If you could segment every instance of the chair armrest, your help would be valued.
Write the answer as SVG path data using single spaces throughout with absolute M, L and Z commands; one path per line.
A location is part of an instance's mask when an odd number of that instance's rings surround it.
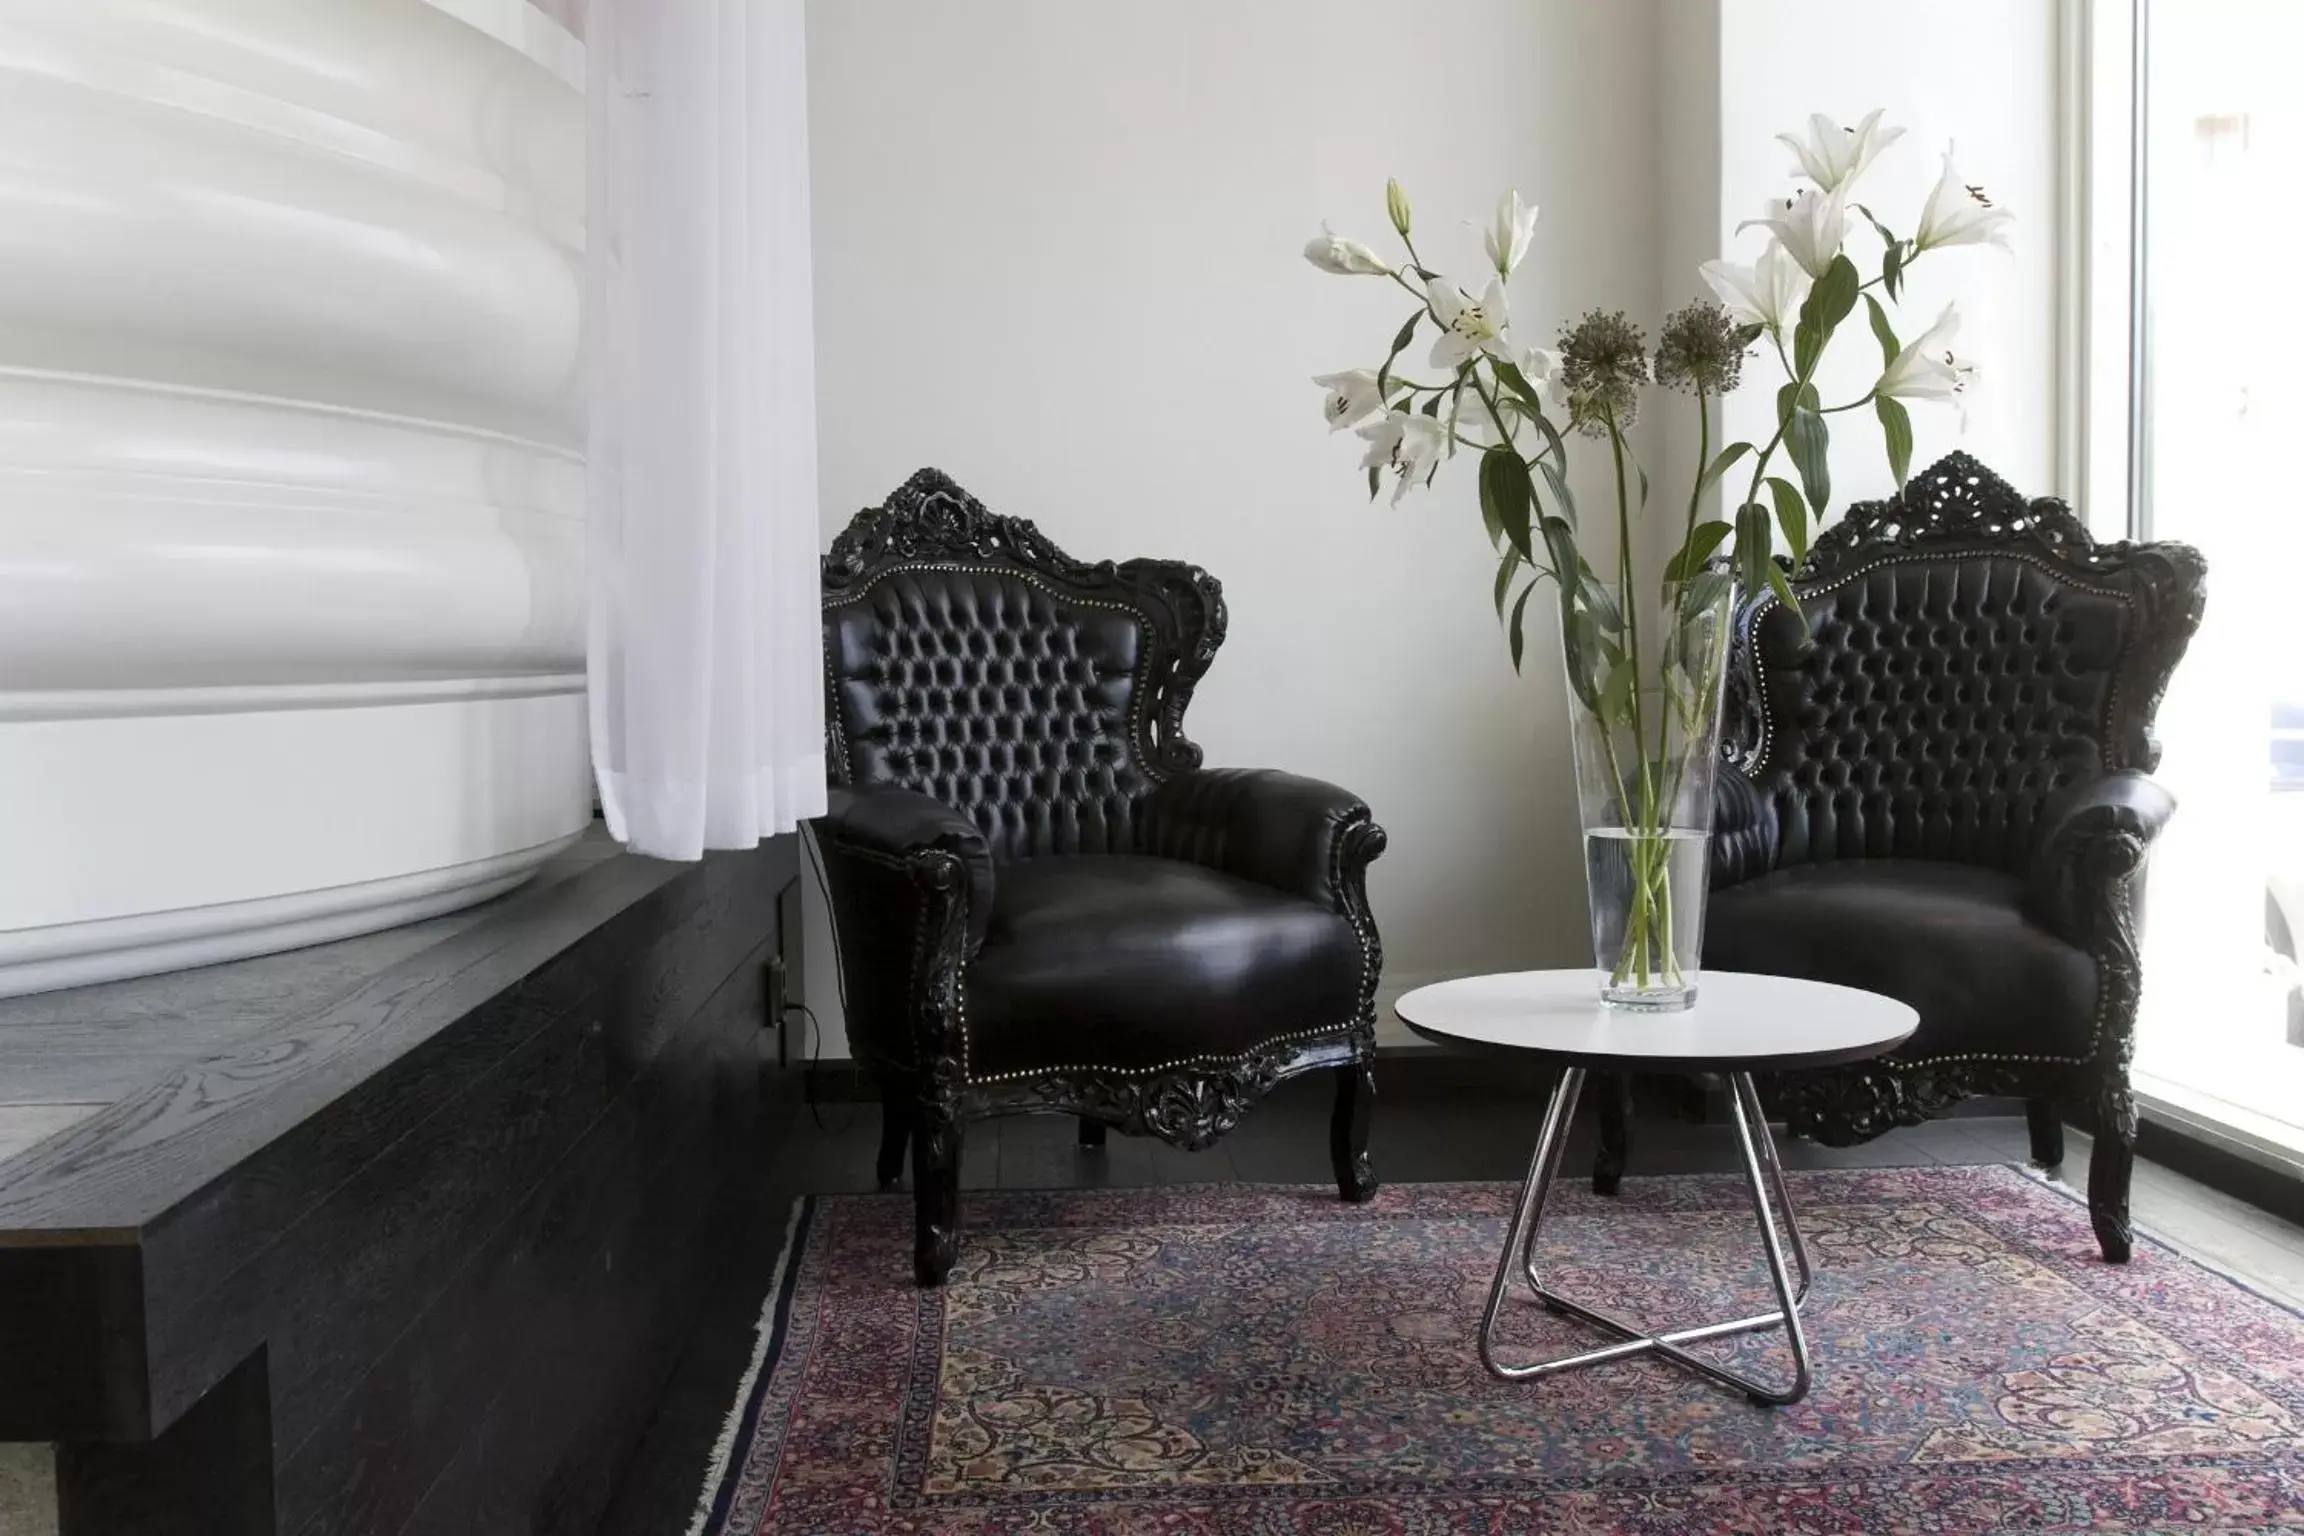
M 1326 782 L 1270 770 L 1207 769 L 1188 772 L 1166 782 L 1138 804 L 1137 845 L 1139 852 L 1195 863 L 1294 894 L 1340 913 L 1365 904 L 1363 870 L 1385 848 L 1385 834 L 1370 818 L 1369 808 L 1356 796 Z
M 961 813 L 925 793 L 886 786 L 858 790 L 835 787 L 829 792 L 827 813 L 812 823 L 828 860 L 854 859 L 915 872 L 946 857 L 957 860 L 963 879 L 959 893 L 965 904 L 966 954 L 972 956 L 981 945 L 990 918 L 996 879 L 989 847 L 978 827 Z M 843 899 L 837 890 L 832 895 L 837 915 Z
M 2172 793 L 2140 771 L 2122 770 L 2087 779 L 2060 792 L 2048 806 L 2039 827 L 2027 875 L 2025 901 L 2027 916 L 2067 941 L 2093 950 L 2107 916 L 2126 924 L 2126 881 L 2143 867 L 2150 845 L 2176 809 Z
M 995 878 L 988 845 L 973 822 L 928 795 L 890 787 L 830 790 L 827 814 L 809 823 L 821 850 L 851 1048 L 882 1085 L 925 1094 L 933 1076 L 957 1061 L 960 995 L 966 966 L 981 947 L 990 920 Z
M 1777 863 L 1780 829 L 1774 802 L 1737 766 L 1722 761 L 1716 768 L 1713 791 L 1713 832 L 1710 850 L 1709 886 L 1716 890 L 1772 871 Z

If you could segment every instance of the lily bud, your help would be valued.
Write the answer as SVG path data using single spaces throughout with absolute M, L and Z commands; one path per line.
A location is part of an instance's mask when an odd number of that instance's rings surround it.
M 1411 211 L 1408 197 L 1396 179 L 1387 179 L 1386 202 L 1388 214 L 1395 230 L 1404 238 L 1409 235 L 1411 226 Z
M 1322 233 L 1306 244 L 1304 258 L 1323 271 L 1339 275 L 1390 275 L 1392 270 L 1371 248 L 1360 242 L 1338 236 L 1323 223 Z

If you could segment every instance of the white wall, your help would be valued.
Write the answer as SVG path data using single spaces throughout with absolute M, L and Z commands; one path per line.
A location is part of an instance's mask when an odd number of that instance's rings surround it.
M 2030 494 L 2052 493 L 2056 487 L 2057 19 L 2055 0 L 1932 0 L 1924 8 L 1889 0 L 1717 0 L 1720 56 L 1720 235 L 1724 249 L 1749 262 L 1766 243 L 1764 230 L 1734 235 L 1734 226 L 1790 187 L 1790 153 L 1772 135 L 1797 129 L 1814 110 L 1851 123 L 1876 106 L 1909 131 L 1865 176 L 1859 196 L 1899 234 L 1910 235 L 1949 144 L 1962 173 L 2019 216 L 2012 255 L 1985 247 L 1933 252 L 1915 266 L 1896 324 L 1900 338 L 1910 342 L 1955 297 L 1965 317 L 1955 348 L 1980 368 L 1965 402 L 1967 423 L 1950 407 L 1914 403 L 1915 469 L 1963 447 Z M 1834 516 L 1855 500 L 1893 491 L 1876 421 L 1868 410 L 1834 418 Z M 1818 381 L 1827 405 L 1862 396 L 1881 361 L 1858 310 Z M 1731 433 L 1766 441 L 1781 373 L 1771 364 L 1746 374 L 1760 381 L 1726 403 Z M 1868 276 L 1877 270 L 1877 240 L 1862 229 L 1851 236 L 1851 252 Z
M 1713 297 L 1698 271 L 1704 262 L 1721 255 L 1722 158 L 1718 151 L 1722 97 L 1720 7 L 1714 0 L 1669 0 L 1671 25 L 1660 30 L 1654 56 L 1659 81 L 1656 196 L 1658 204 L 1658 283 L 1648 323 L 1652 339 L 1664 316 L 1696 299 Z M 1687 489 L 1700 469 L 1695 401 L 1674 391 L 1651 390 L 1648 458 L 1662 505 L 1685 508 Z M 1643 555 L 1655 570 L 1679 548 L 1684 526 L 1678 517 L 1652 518 Z M 1712 404 L 1709 444 L 1721 443 L 1721 407 Z M 1717 511 L 1718 492 L 1712 494 L 1708 514 Z
M 813 0 L 808 10 L 822 473 L 826 538 L 923 463 L 942 467 L 997 510 L 1031 517 L 1076 555 L 1187 557 L 1225 580 L 1233 627 L 1189 721 L 1212 763 L 1283 766 L 1336 780 L 1367 796 L 1392 839 L 1370 882 L 1387 952 L 1387 990 L 1467 969 L 1586 963 L 1583 888 L 1554 634 L 1532 631 L 1528 677 L 1513 677 L 1488 601 L 1491 572 L 1467 462 L 1397 510 L 1365 501 L 1352 438 L 1325 435 L 1308 375 L 1378 360 L 1406 300 L 1384 282 L 1320 276 L 1297 253 L 1322 218 L 1371 243 L 1385 233 L 1382 181 L 1395 174 L 1412 193 L 1428 261 L 1470 274 L 1481 264 L 1473 220 L 1509 185 L 1543 207 L 1534 254 L 1512 296 L 1523 334 L 1545 342 L 1586 306 L 1623 307 L 1646 326 L 1702 290 L 1694 270 L 1765 195 L 1786 186 L 1787 152 L 1771 137 L 1818 109 L 1851 116 L 1878 102 L 1914 132 L 1873 188 L 1885 208 L 1916 210 L 1946 136 L 2025 218 L 2018 255 L 1957 254 L 1990 387 L 1973 400 L 1970 445 L 2025 485 L 2044 486 L 2051 461 L 2053 25 L 2049 0 L 1947 0 L 1924 13 L 1849 0 L 1456 0 L 1410 12 L 1369 0 L 1184 0 L 1129 8 L 1069 0 Z M 1875 433 L 1845 433 L 1841 483 L 1863 494 L 1886 488 Z M 837 1027 L 829 946 L 819 922 L 808 958 L 812 1005 Z M 1919 422 L 1922 455 L 1951 446 L 1949 413 Z M 1924 271 L 1910 301 L 1931 315 L 1944 287 Z M 1772 388 L 1739 400 L 1765 414 Z
M 1310 374 L 1377 362 L 1408 301 L 1383 281 L 1322 276 L 1298 252 L 1323 218 L 1371 243 L 1385 233 L 1383 180 L 1396 175 L 1415 197 L 1427 260 L 1475 276 L 1481 259 L 1474 220 L 1510 185 L 1544 207 L 1534 257 L 1514 301 L 1548 333 L 1576 305 L 1647 307 L 1653 297 L 1651 2 L 1458 0 L 1422 19 L 1377 0 L 1176 0 L 1152 7 L 1007 0 L 948 6 L 892 0 L 817 0 L 808 7 L 822 473 L 827 537 L 923 463 L 940 466 L 998 511 L 1029 516 L 1075 555 L 1170 555 L 1201 563 L 1225 581 L 1232 631 L 1188 721 L 1213 764 L 1279 766 L 1335 780 L 1366 796 L 1392 839 L 1370 882 L 1393 983 L 1471 968 L 1578 962 L 1584 900 L 1552 637 L 1532 638 L 1529 676 L 1515 679 L 1488 601 L 1491 574 L 1467 461 L 1397 510 L 1367 501 L 1352 437 L 1326 435 Z M 829 990 L 829 955 L 811 973 Z

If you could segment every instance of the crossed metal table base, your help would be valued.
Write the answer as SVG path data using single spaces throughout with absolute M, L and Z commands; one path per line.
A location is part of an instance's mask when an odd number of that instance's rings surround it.
M 1779 1308 L 1745 1317 L 1652 1333 L 1549 1289 L 1537 1267 L 1537 1245 L 1550 1188 L 1555 1179 L 1586 1073 L 1582 1067 L 1566 1067 L 1548 1103 L 1537 1145 L 1510 1224 L 1477 1339 L 1482 1363 L 1493 1375 L 1508 1380 L 1523 1380 L 1654 1353 L 1770 1406 L 1799 1402 L 1811 1384 L 1810 1357 L 1798 1310 L 1810 1287 L 1811 1264 L 1785 1185 L 1782 1167 L 1749 1072 L 1731 1073 L 1731 1110 L 1749 1191 Z M 1564 1356 L 1514 1363 L 1497 1359 L 1495 1328 L 1517 1267 L 1536 1299 L 1552 1311 L 1578 1319 L 1617 1341 Z M 1782 1325 L 1795 1366 L 1788 1386 L 1772 1387 L 1689 1352 L 1683 1345 Z M 1780 1212 L 1799 1281 L 1790 1279 L 1770 1200 Z

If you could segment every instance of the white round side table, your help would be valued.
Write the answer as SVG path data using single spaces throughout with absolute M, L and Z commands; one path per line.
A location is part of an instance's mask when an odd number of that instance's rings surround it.
M 1477 1338 L 1483 1365 L 1498 1378 L 1521 1380 L 1652 1352 L 1770 1405 L 1798 1402 L 1809 1390 L 1812 1367 L 1797 1308 L 1808 1292 L 1812 1269 L 1752 1073 L 1839 1065 L 1881 1055 L 1907 1040 L 1917 1025 L 1916 1011 L 1898 1001 L 1851 988 L 1788 978 L 1705 971 L 1695 1006 L 1678 1013 L 1623 1012 L 1601 1004 L 1591 969 L 1479 975 L 1416 989 L 1401 997 L 1395 1009 L 1407 1027 L 1427 1039 L 1487 1053 L 1538 1058 L 1561 1068 L 1507 1235 Z M 1536 1265 L 1537 1236 L 1586 1073 L 1590 1070 L 1720 1072 L 1730 1078 L 1732 1116 L 1778 1309 L 1741 1318 L 1650 1332 L 1549 1289 Z M 1520 1271 L 1538 1301 L 1595 1328 L 1616 1342 L 1568 1355 L 1523 1363 L 1498 1360 L 1494 1328 L 1513 1279 L 1516 1252 Z M 1795 1366 L 1790 1384 L 1775 1388 L 1690 1353 L 1684 1344 L 1780 1325 L 1784 1328 Z M 1793 1284 L 1771 1210 L 1773 1198 L 1800 1278 Z

